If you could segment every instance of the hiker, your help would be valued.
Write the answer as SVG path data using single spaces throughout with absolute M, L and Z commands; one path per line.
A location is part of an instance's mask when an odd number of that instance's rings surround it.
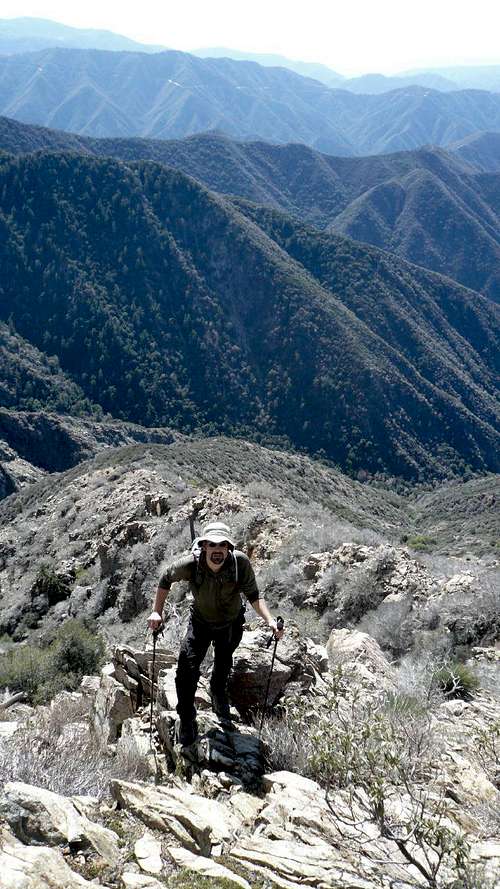
M 210 684 L 212 709 L 222 722 L 230 723 L 230 707 L 227 692 L 228 679 L 233 663 L 233 653 L 241 641 L 245 619 L 245 607 L 240 594 L 244 595 L 256 612 L 273 631 L 274 637 L 278 640 L 283 634 L 259 592 L 251 563 L 245 554 L 235 549 L 228 526 L 221 522 L 212 522 L 204 527 L 201 534 L 193 543 L 190 554 L 171 564 L 161 576 L 154 600 L 153 611 L 148 620 L 148 626 L 153 630 L 161 627 L 163 606 L 172 583 L 187 579 L 194 598 L 187 632 L 181 646 L 176 673 L 177 709 L 180 719 L 179 742 L 186 747 L 196 740 L 198 730 L 194 700 L 200 673 L 200 666 L 212 641 L 214 645 L 214 661 Z

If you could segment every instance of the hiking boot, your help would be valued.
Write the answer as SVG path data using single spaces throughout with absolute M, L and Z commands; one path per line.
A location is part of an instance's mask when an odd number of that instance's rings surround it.
M 185 720 L 180 719 L 178 734 L 178 740 L 181 746 L 186 747 L 191 746 L 196 740 L 198 736 L 198 726 L 195 719 Z
M 212 710 L 217 717 L 222 721 L 227 722 L 231 722 L 231 716 L 229 700 L 225 691 L 221 692 L 217 692 L 212 688 L 210 688 L 210 693 Z

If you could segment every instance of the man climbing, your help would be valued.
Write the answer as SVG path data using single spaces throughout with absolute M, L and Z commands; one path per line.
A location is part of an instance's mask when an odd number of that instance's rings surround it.
M 169 566 L 161 576 L 154 600 L 153 611 L 148 620 L 148 626 L 153 630 L 161 627 L 163 607 L 172 583 L 182 580 L 188 581 L 194 599 L 186 635 L 181 646 L 176 673 L 177 709 L 180 719 L 179 742 L 186 747 L 196 740 L 198 730 L 194 700 L 200 673 L 200 666 L 212 641 L 214 646 L 214 661 L 210 683 L 212 709 L 222 722 L 230 722 L 230 708 L 227 692 L 228 679 L 233 662 L 233 654 L 242 639 L 245 607 L 242 602 L 241 593 L 248 600 L 256 612 L 273 631 L 275 638 L 279 639 L 283 634 L 259 593 L 253 569 L 247 556 L 235 549 L 228 526 L 220 522 L 212 522 L 204 527 L 201 536 L 194 541 L 190 554 Z

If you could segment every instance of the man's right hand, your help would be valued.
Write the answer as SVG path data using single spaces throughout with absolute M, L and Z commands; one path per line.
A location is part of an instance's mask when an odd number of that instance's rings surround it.
M 163 622 L 162 617 L 157 611 L 153 611 L 149 617 L 147 622 L 149 629 L 153 630 L 158 630 L 161 626 Z

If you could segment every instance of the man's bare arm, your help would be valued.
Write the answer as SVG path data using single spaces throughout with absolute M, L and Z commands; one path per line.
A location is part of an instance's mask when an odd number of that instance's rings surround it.
M 161 587 L 158 587 L 155 595 L 152 612 L 148 619 L 148 627 L 153 630 L 158 629 L 161 625 L 164 605 L 169 591 Z
M 254 610 L 268 625 L 273 631 L 275 638 L 280 639 L 283 635 L 284 629 L 279 630 L 277 626 L 277 621 L 271 614 L 265 601 L 263 598 L 259 598 L 251 603 Z

